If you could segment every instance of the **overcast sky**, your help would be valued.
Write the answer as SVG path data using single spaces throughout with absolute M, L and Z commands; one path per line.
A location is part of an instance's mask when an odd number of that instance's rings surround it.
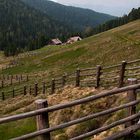
M 85 8 L 89 8 L 99 12 L 101 12 L 114 15 L 119 16 L 121 16 L 128 13 L 132 8 L 135 8 L 140 7 L 140 0 L 51 0 L 54 1 L 59 2 L 59 3 L 67 5 L 76 6 Z

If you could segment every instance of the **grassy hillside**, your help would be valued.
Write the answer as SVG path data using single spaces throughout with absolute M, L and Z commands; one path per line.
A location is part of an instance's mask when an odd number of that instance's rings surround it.
M 65 46 L 46 46 L 43 48 L 34 52 L 38 53 L 36 56 L 26 57 L 17 60 L 19 64 L 19 66 L 4 71 L 3 73 L 8 74 L 29 73 L 41 73 L 45 71 L 52 77 L 56 75 L 62 74 L 64 72 L 69 72 L 74 70 L 78 67 L 82 68 L 87 67 L 96 66 L 97 64 L 106 65 L 119 63 L 123 60 L 131 60 L 139 58 L 140 54 L 140 20 L 136 21 L 128 24 L 114 29 L 88 38 L 74 44 Z
M 5 58 L 1 53 L 0 56 L 2 61 L 0 61 L 0 67 L 4 66 L 12 61 L 13 59 L 17 61 L 18 65 L 18 66 L 12 68 L 8 68 L 8 69 L 0 72 L 2 74 L 24 74 L 28 73 L 30 75 L 35 78 L 30 78 L 30 82 L 23 82 L 20 84 L 15 84 L 12 86 L 7 87 L 3 89 L 0 89 L 0 91 L 12 91 L 14 87 L 15 88 L 23 88 L 24 85 L 30 85 L 36 83 L 34 82 L 42 83 L 42 81 L 50 81 L 50 79 L 55 77 L 60 76 L 66 72 L 68 73 L 73 72 L 79 67 L 81 68 L 90 67 L 94 67 L 99 64 L 104 65 L 110 65 L 119 63 L 124 60 L 131 60 L 138 59 L 140 55 L 140 20 L 135 21 L 128 24 L 100 34 L 85 39 L 79 42 L 75 43 L 71 45 L 55 46 L 45 46 L 44 48 L 31 52 L 37 54 L 33 56 L 26 56 L 21 58 L 17 57 L 13 58 L 12 57 L 8 58 Z
M 74 44 L 65 46 L 46 46 L 39 50 L 32 52 L 37 54 L 34 56 L 19 58 L 14 58 L 17 61 L 19 65 L 13 68 L 10 68 L 0 73 L 3 74 L 21 74 L 28 73 L 31 75 L 38 74 L 37 80 L 42 81 L 62 74 L 65 72 L 70 72 L 74 71 L 78 67 L 83 68 L 87 67 L 96 66 L 97 64 L 106 65 L 114 64 L 119 63 L 123 60 L 129 60 L 138 59 L 140 55 L 140 20 L 136 21 L 123 26 L 91 37 L 83 40 Z M 12 114 L 16 114 L 29 111 L 35 108 L 34 104 L 34 100 L 41 98 L 45 98 L 49 101 L 49 105 L 52 105 L 60 103 L 66 102 L 88 96 L 92 94 L 98 94 L 102 89 L 97 90 L 93 90 L 93 88 L 81 88 L 67 87 L 62 91 L 60 91 L 53 95 L 48 96 L 40 95 L 38 97 L 28 96 L 20 96 L 14 99 L 10 99 L 0 103 L 0 117 L 5 116 Z M 76 107 L 71 109 L 59 111 L 55 113 L 51 114 L 51 118 L 58 118 L 50 122 L 52 127 L 55 124 L 61 123 L 80 117 L 79 114 L 84 116 L 90 113 L 93 113 L 106 108 L 107 107 L 112 107 L 119 104 L 123 102 L 126 97 L 124 96 L 119 97 L 113 96 L 113 97 L 102 100 L 83 106 Z M 72 136 L 78 135 L 85 132 L 85 128 L 88 131 L 99 127 L 108 123 L 108 122 L 112 122 L 116 119 L 120 119 L 126 113 L 123 111 L 117 114 L 113 114 L 110 118 L 107 116 L 101 121 L 100 119 L 92 120 L 77 126 L 71 127 L 70 128 L 52 133 L 53 139 L 58 140 L 62 140 L 62 136 L 66 140 Z M 0 126 L 0 137 L 2 140 L 6 140 L 10 138 L 34 131 L 36 127 L 33 119 L 26 119 L 23 121 L 18 121 L 13 123 L 5 124 Z M 0 65 L 3 66 L 9 63 L 13 58 L 5 58 L 1 52 L 0 55 Z M 107 135 L 111 132 L 106 132 L 98 136 L 97 135 L 97 139 L 101 139 Z M 34 79 L 29 82 L 34 84 Z M 12 87 L 9 87 L 5 89 L 6 91 Z M 116 131 L 116 127 L 112 132 Z M 19 85 L 23 86 L 25 83 Z M 119 127 L 118 130 L 123 129 Z M 80 110 L 86 110 L 83 112 Z

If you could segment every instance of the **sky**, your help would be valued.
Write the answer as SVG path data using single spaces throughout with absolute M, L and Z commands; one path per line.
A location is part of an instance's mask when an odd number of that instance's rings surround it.
M 117 16 L 124 16 L 122 15 L 126 14 L 131 11 L 132 8 L 135 8 L 140 7 L 140 0 L 51 0 L 65 5 L 66 5 L 82 7 L 83 8 L 88 8 L 96 11 L 99 12 L 105 13 Z

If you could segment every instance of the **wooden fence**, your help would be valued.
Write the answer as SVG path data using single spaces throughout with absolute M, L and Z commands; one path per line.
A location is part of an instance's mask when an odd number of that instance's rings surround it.
M 38 52 L 28 52 L 22 53 L 13 58 L 13 60 L 11 60 L 13 63 L 14 61 L 14 63 L 5 65 L 5 66 L 0 69 L 2 71 L 12 68 L 19 66 L 18 62 L 17 64 L 19 58 L 20 59 L 27 57 L 38 56 L 36 55 L 43 53 L 40 51 Z M 16 62 L 17 63 L 15 63 L 15 62 Z
M 20 93 L 19 94 L 18 91 L 19 89 L 13 89 L 10 91 L 6 92 L 2 92 L 0 96 L 0 99 L 5 100 L 6 98 L 15 97 L 17 95 L 26 95 L 24 91 L 26 86 L 26 94 L 27 93 L 35 95 L 42 93 L 44 94 L 47 93 L 54 94 L 56 90 L 61 89 L 66 85 L 73 85 L 77 87 L 96 87 L 94 88 L 103 87 L 122 87 L 127 85 L 127 79 L 130 78 L 137 78 L 139 82 L 140 80 L 140 59 L 139 59 L 137 60 L 136 60 L 128 62 L 124 61 L 120 64 L 115 65 L 111 66 L 98 66 L 93 68 L 79 69 L 79 68 L 74 72 L 69 74 L 65 74 L 61 77 L 56 78 L 46 82 L 45 81 L 41 83 L 36 83 L 33 85 L 27 86 L 26 85 L 20 89 Z M 16 95 L 15 93 L 13 97 L 13 90 L 17 91 Z M 4 94 L 4 99 L 3 97 Z
M 32 138 L 37 137 L 42 140 L 50 140 L 51 138 L 51 132 L 69 127 L 73 125 L 79 124 L 86 121 L 97 118 L 102 117 L 106 115 L 112 114 L 125 109 L 127 113 L 126 112 L 126 117 L 122 119 L 106 125 L 81 135 L 70 139 L 71 140 L 83 140 L 83 139 L 91 137 L 105 131 L 110 130 L 110 129 L 120 125 L 124 125 L 125 126 L 123 131 L 115 133 L 115 134 L 104 139 L 105 140 L 117 140 L 124 137 L 128 140 L 133 138 L 134 134 L 133 135 L 131 134 L 136 132 L 138 130 L 140 130 L 140 123 L 139 125 L 138 120 L 140 117 L 140 112 L 137 112 L 136 109 L 137 105 L 139 105 L 140 101 L 138 98 L 137 94 L 140 90 L 140 84 L 137 84 L 137 79 L 130 79 L 128 80 L 129 86 L 125 87 L 111 90 L 106 92 L 103 92 L 99 94 L 91 96 L 81 99 L 70 102 L 65 104 L 61 104 L 49 107 L 48 106 L 47 100 L 38 100 L 35 102 L 37 109 L 34 111 L 29 112 L 17 115 L 7 117 L 3 118 L 0 118 L 0 124 L 6 123 L 19 120 L 24 119 L 31 117 L 36 117 L 37 131 L 15 138 L 12 139 L 15 140 L 26 140 Z M 49 118 L 49 113 L 79 105 L 91 102 L 98 100 L 102 98 L 109 97 L 113 95 L 118 95 L 126 93 L 127 91 L 127 96 L 126 101 L 127 103 L 121 105 L 113 108 L 110 108 L 101 112 L 94 113 L 81 118 L 64 123 L 56 126 L 50 127 Z
M 29 80 L 29 76 L 28 75 L 24 75 L 20 74 L 22 75 L 2 75 L 0 78 L 0 84 L 1 82 L 0 89 L 16 84 L 19 84 L 23 82 L 28 82 Z
M 4 70 L 5 70 L 16 67 L 19 65 L 17 64 L 10 64 L 6 65 L 6 66 L 1 68 L 2 73 Z
M 45 83 L 42 83 L 42 84 L 40 87 L 37 83 L 32 86 L 25 86 L 17 88 L 12 88 L 14 89 L 10 90 L 4 92 L 3 90 L 0 95 L 0 99 L 4 101 L 5 100 L 10 98 L 14 98 L 20 95 L 25 95 L 29 94 L 34 96 L 38 96 L 36 95 L 43 93 L 41 94 L 45 94 L 51 90 L 51 86 L 46 86 Z

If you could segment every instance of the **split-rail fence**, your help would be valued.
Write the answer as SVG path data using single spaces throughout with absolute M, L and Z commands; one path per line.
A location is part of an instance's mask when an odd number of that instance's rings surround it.
M 140 128 L 139 120 L 140 118 L 140 112 L 136 112 L 136 107 L 140 104 L 140 100 L 138 97 L 138 93 L 140 90 L 140 84 L 137 84 L 137 79 L 128 79 L 129 86 L 124 87 L 115 89 L 105 92 L 104 92 L 94 95 L 81 99 L 73 101 L 68 103 L 51 106 L 48 107 L 48 103 L 47 100 L 38 100 L 35 102 L 36 106 L 37 109 L 33 111 L 17 115 L 7 117 L 3 118 L 0 118 L 0 124 L 8 123 L 10 122 L 28 118 L 32 117 L 36 117 L 37 130 L 34 132 L 21 136 L 11 139 L 14 140 L 25 140 L 37 137 L 40 140 L 51 140 L 51 132 L 53 132 L 62 129 L 93 119 L 105 116 L 106 115 L 114 113 L 121 110 L 125 109 L 127 113 L 126 114 L 125 118 L 118 120 L 86 133 L 69 139 L 72 140 L 83 140 L 86 138 L 92 137 L 101 133 L 117 126 L 122 125 L 124 126 L 124 130 L 117 132 L 112 135 L 105 138 L 103 139 L 106 140 L 117 140 L 120 138 L 124 138 L 128 140 L 133 139 L 134 137 L 135 132 L 137 132 Z M 119 104 L 121 105 L 113 108 L 110 108 L 101 112 L 99 112 L 85 116 L 81 118 L 78 118 L 74 120 L 61 124 L 51 127 L 50 128 L 49 117 L 49 113 L 64 109 L 91 102 L 93 102 L 102 98 L 109 97 L 115 95 L 125 94 L 127 91 L 127 96 L 126 101 L 128 101 L 124 104 Z
M 56 78 L 55 78 L 50 81 L 45 82 L 45 80 L 41 83 L 36 83 L 33 85 L 25 85 L 24 87 L 16 88 L 13 89 L 8 91 L 2 91 L 0 95 L 0 99 L 3 100 L 10 98 L 13 98 L 17 96 L 22 95 L 30 94 L 36 96 L 41 93 L 46 94 L 46 93 L 53 94 L 54 94 L 56 90 L 61 89 L 67 85 L 73 85 L 77 87 L 96 87 L 94 88 L 103 87 L 122 87 L 127 85 L 127 79 L 130 78 L 137 78 L 138 81 L 140 81 L 140 59 L 132 61 L 127 62 L 125 61 L 124 61 L 121 63 L 116 65 L 108 66 L 103 66 L 99 65 L 96 67 L 91 68 L 81 69 L 78 68 L 75 72 L 68 74 L 64 74 L 63 76 Z M 26 79 L 28 80 L 28 75 Z

